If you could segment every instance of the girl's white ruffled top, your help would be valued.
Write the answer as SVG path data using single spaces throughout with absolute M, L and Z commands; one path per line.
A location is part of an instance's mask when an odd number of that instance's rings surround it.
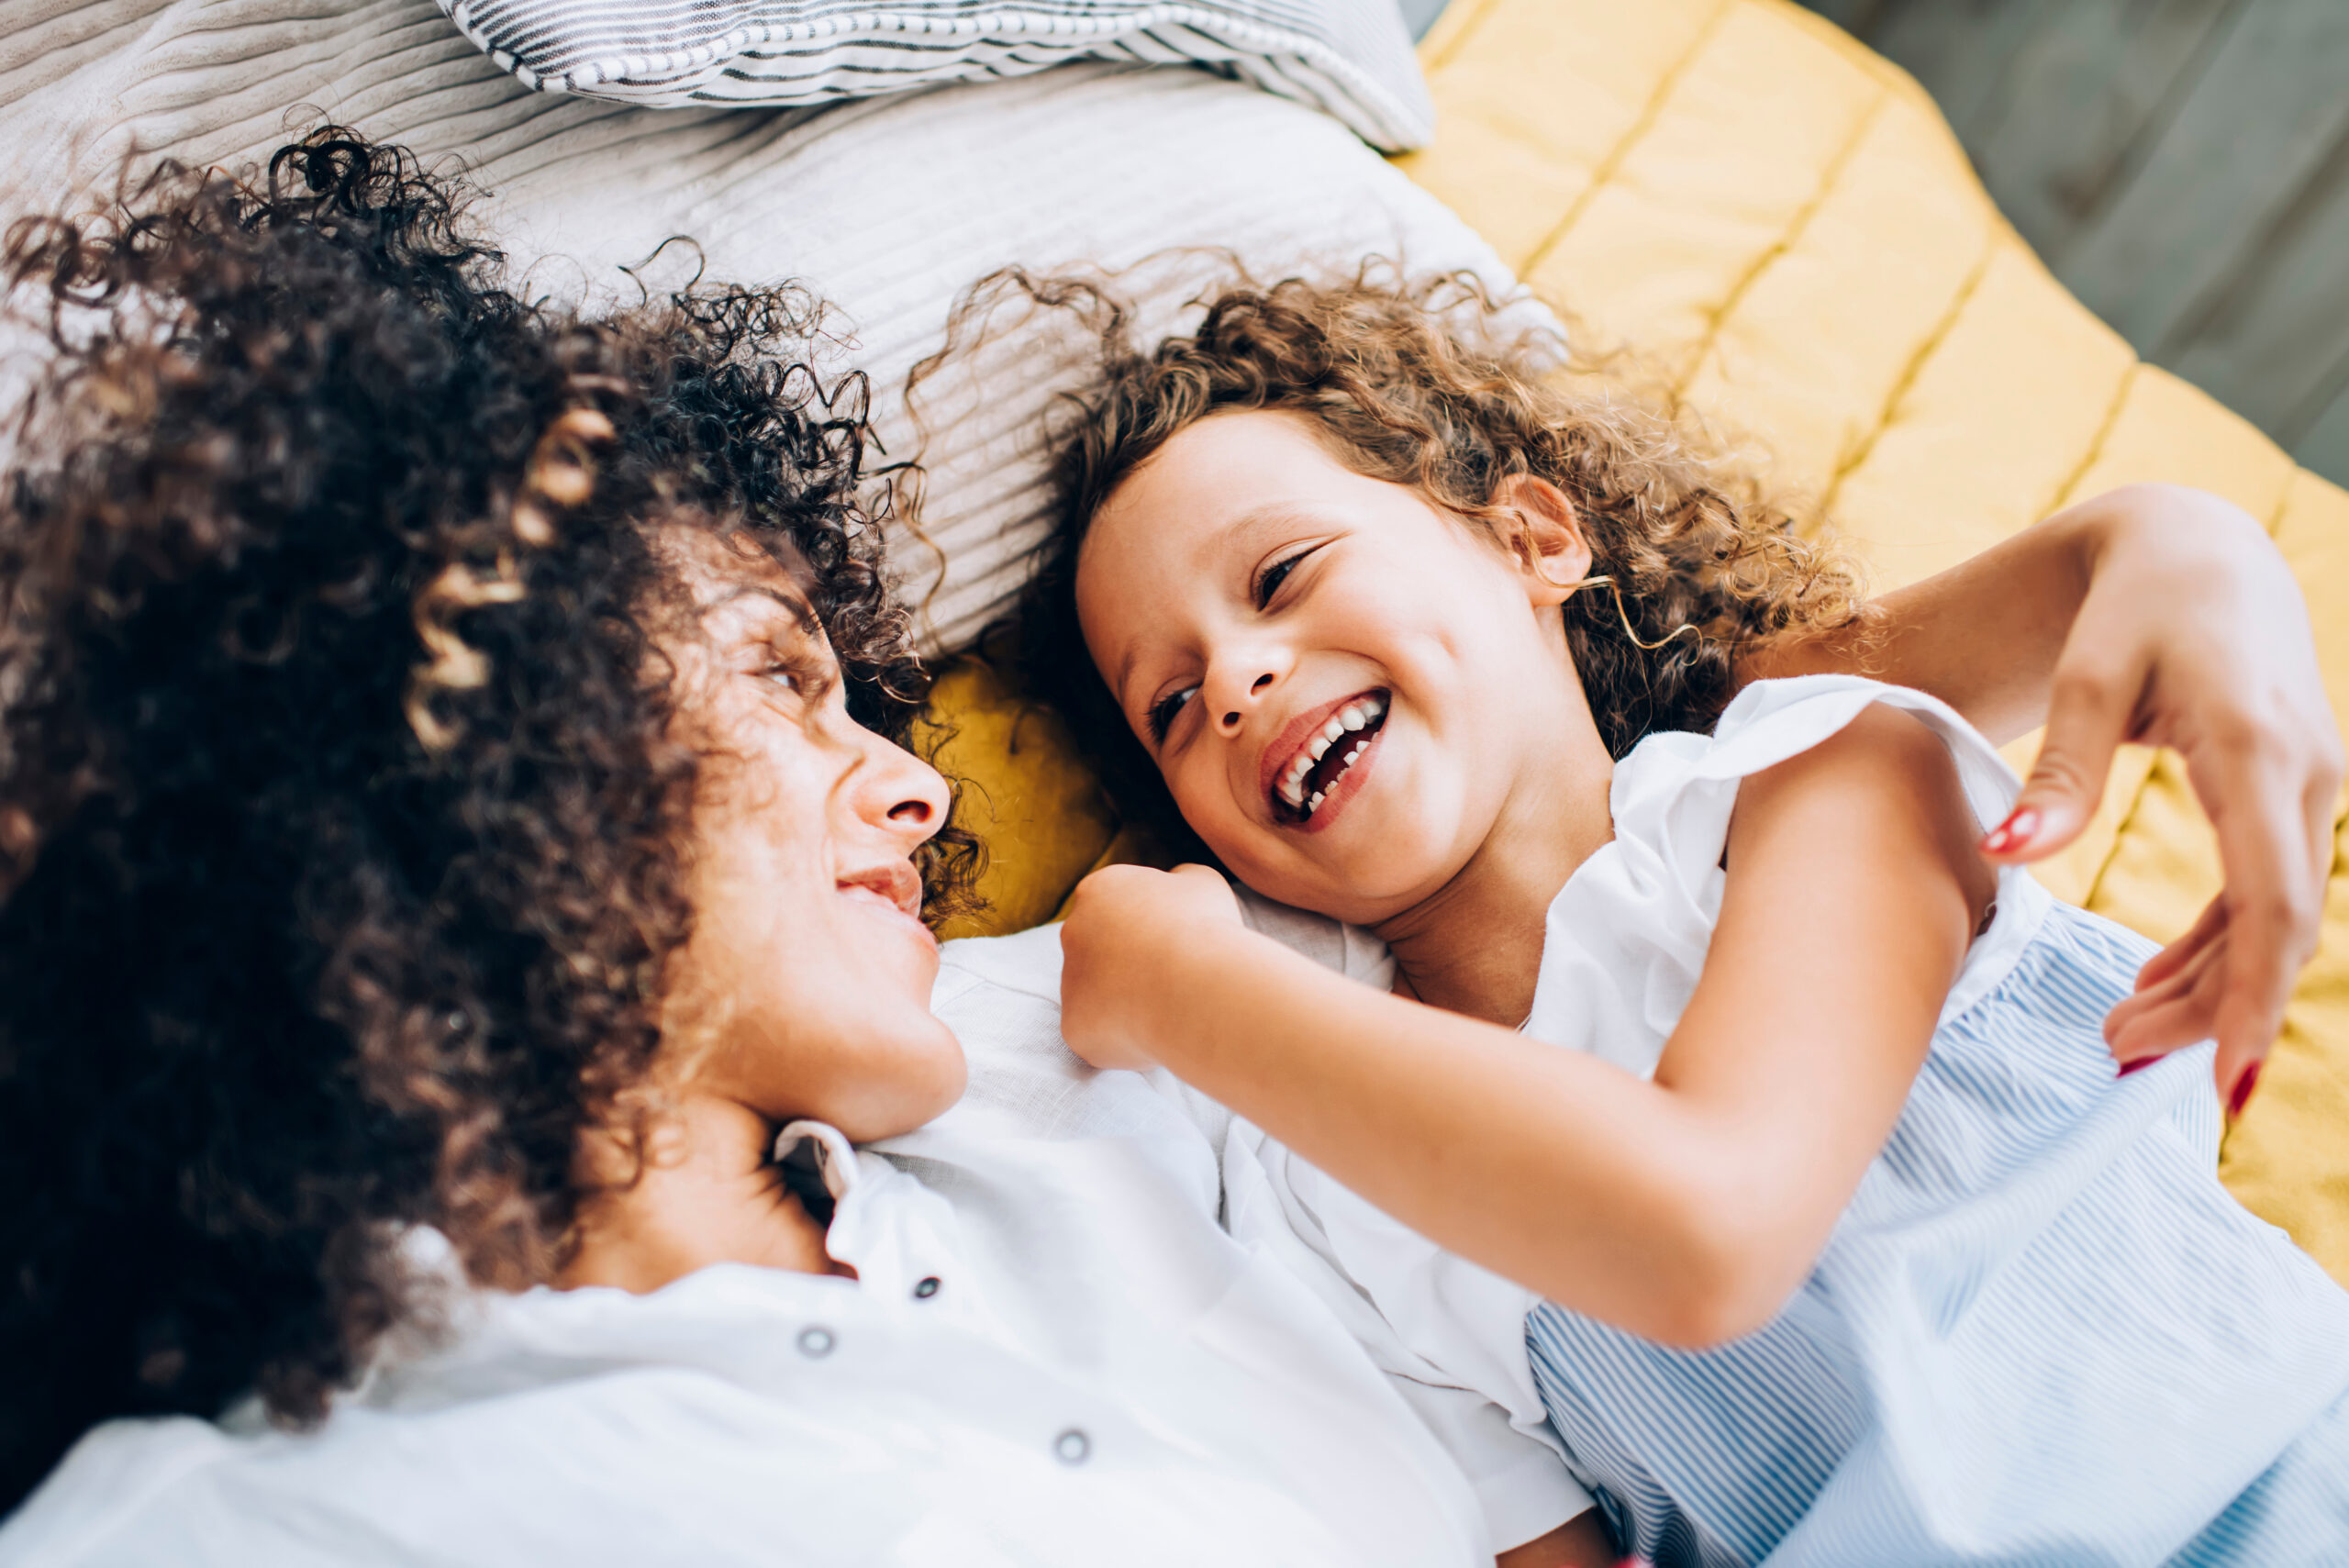
M 1857 1191 L 1806 1287 L 1759 1333 L 1701 1354 L 1665 1350 L 1564 1310 L 1438 1249 L 1238 1119 L 1221 1126 L 1229 1224 L 1312 1278 L 1389 1373 L 1448 1393 L 1448 1431 L 1506 1429 L 1554 1452 L 1606 1509 L 1620 1543 L 1660 1563 L 2253 1562 L 2349 1560 L 2349 1297 L 2281 1233 L 2243 1211 L 2217 1182 L 2218 1115 L 2208 1044 L 2119 1081 L 2099 1029 L 2154 945 L 2108 921 L 2056 902 L 2022 870 L 2001 872 L 1994 919 L 1965 958 L 1898 1129 Z M 1652 735 L 1619 764 L 1609 791 L 1615 837 L 1578 869 L 1551 904 L 1529 1034 L 1649 1076 L 1694 989 L 1721 906 L 1723 848 L 1740 782 L 1833 735 L 1875 703 L 1912 712 L 1948 745 L 1970 805 L 1985 827 L 2004 817 L 2017 782 L 1987 741 L 1943 705 L 1920 694 L 1840 675 L 1758 684 L 1738 695 L 1711 734 Z M 1455 1442 L 1503 1543 L 1547 1529 L 1572 1499 Z M 1392 982 L 1384 951 L 1364 934 L 1257 902 L 1252 923 L 1372 984 Z

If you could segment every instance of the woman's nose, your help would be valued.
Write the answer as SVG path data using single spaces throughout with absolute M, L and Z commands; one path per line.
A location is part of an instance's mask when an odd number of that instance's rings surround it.
M 927 762 L 882 736 L 867 731 L 866 753 L 860 765 L 856 802 L 858 812 L 874 825 L 904 840 L 908 852 L 944 828 L 951 798 L 949 788 L 941 774 Z

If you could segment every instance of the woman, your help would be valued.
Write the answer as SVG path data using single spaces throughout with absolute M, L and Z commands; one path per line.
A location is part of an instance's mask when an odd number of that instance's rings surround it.
M 922 683 L 881 578 L 855 384 L 828 391 L 791 360 L 813 310 L 791 293 L 703 295 L 588 327 L 507 296 L 441 188 L 394 154 L 327 132 L 278 156 L 264 191 L 210 175 L 166 175 L 112 233 L 20 230 L 11 276 L 39 279 L 53 340 L 0 528 L 8 864 L 0 912 L 0 1356 L 8 1369 L 0 1447 L 11 1507 L 94 1421 L 218 1412 L 100 1428 L 0 1534 L 5 1562 L 900 1561 L 988 1544 L 1001 1562 L 1464 1562 L 1482 1554 L 1467 1495 L 1408 1412 L 1311 1301 L 1215 1229 L 1213 1157 L 1166 1109 L 1079 1145 L 1001 1148 L 980 1129 L 927 1150 L 953 1202 L 851 1144 L 928 1123 L 963 1092 L 963 1055 L 927 1004 L 939 959 L 919 911 L 951 904 L 969 862 L 937 773 L 888 740 Z
M 0 1533 L 0 1562 L 877 1559 L 992 1544 L 1000 1561 L 1448 1562 L 1475 1556 L 1484 1532 L 1467 1487 L 1322 1306 L 1218 1230 L 1214 1151 L 1141 1080 L 1080 1074 L 1054 1047 L 1007 1055 L 1051 1000 L 1004 984 L 977 943 L 924 1006 L 934 960 L 908 916 L 918 873 L 935 911 L 967 868 L 936 775 L 886 741 L 921 686 L 878 570 L 878 512 L 860 484 L 860 409 L 788 363 L 809 306 L 790 294 L 719 293 L 584 326 L 508 297 L 443 190 L 390 154 L 328 133 L 279 157 L 268 190 L 181 175 L 147 189 L 115 234 L 19 229 L 6 263 L 52 336 L 0 519 L 0 1494 L 14 1503 L 95 1422 L 102 1425 Z M 894 1163 L 847 1145 L 895 1133 Z

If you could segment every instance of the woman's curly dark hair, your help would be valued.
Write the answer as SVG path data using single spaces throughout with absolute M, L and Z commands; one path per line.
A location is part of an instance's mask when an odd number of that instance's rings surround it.
M 429 1293 L 402 1267 L 406 1227 L 437 1226 L 476 1283 L 514 1287 L 549 1278 L 573 1224 L 577 1137 L 618 1112 L 654 1059 L 662 966 L 689 931 L 679 862 L 696 764 L 665 737 L 671 705 L 649 648 L 667 584 L 655 529 L 698 525 L 756 539 L 806 584 L 869 724 L 901 735 L 927 683 L 884 574 L 860 381 L 827 386 L 802 362 L 818 306 L 795 291 L 702 290 L 593 324 L 511 295 L 452 187 L 400 152 L 328 128 L 245 178 L 166 167 L 101 222 L 20 221 L 0 250 L 0 282 L 49 354 L 7 433 L 16 449 L 0 496 L 0 1509 L 20 1497 L 84 1427 L 113 1414 L 217 1411 L 250 1389 L 283 1420 L 316 1419 L 391 1325 L 429 1313 Z M 951 833 L 925 868 L 942 903 L 970 883 L 974 846 Z
M 1481 525 L 1497 517 L 1502 484 L 1521 474 L 1553 482 L 1573 501 L 1598 573 L 1616 586 L 1578 593 L 1564 608 L 1569 646 L 1603 742 L 1618 759 L 1654 729 L 1709 730 L 1734 691 L 1734 667 L 1748 651 L 1783 634 L 1844 627 L 1860 615 L 1860 584 L 1848 568 L 1797 533 L 1790 513 L 1674 410 L 1645 406 L 1620 384 L 1557 373 L 1573 363 L 1547 324 L 1520 327 L 1471 274 L 1412 279 L 1375 260 L 1345 282 L 1236 282 L 1211 293 L 1197 329 L 1148 346 L 1135 340 L 1136 311 L 1109 280 L 1076 274 L 1039 278 L 1013 269 L 981 281 L 956 311 L 960 329 L 989 320 L 1011 299 L 1073 313 L 1099 347 L 1091 384 L 1063 402 L 1051 440 L 1057 506 L 1053 528 L 1016 617 L 995 631 L 991 648 L 1019 662 L 1026 687 L 1072 720 L 1122 811 L 1196 854 L 1152 764 L 1090 662 L 1075 616 L 1075 564 L 1094 517 L 1123 481 L 1186 428 L 1219 413 L 1288 410 L 1306 418 L 1335 458 L 1361 475 L 1411 486 L 1453 515 Z

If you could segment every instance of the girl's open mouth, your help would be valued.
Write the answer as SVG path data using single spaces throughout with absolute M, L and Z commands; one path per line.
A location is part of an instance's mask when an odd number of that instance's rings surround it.
M 1382 689 L 1353 697 L 1331 714 L 1319 729 L 1310 733 L 1276 773 L 1271 788 L 1271 806 L 1275 820 L 1291 824 L 1308 823 L 1368 749 L 1387 717 L 1390 695 Z

